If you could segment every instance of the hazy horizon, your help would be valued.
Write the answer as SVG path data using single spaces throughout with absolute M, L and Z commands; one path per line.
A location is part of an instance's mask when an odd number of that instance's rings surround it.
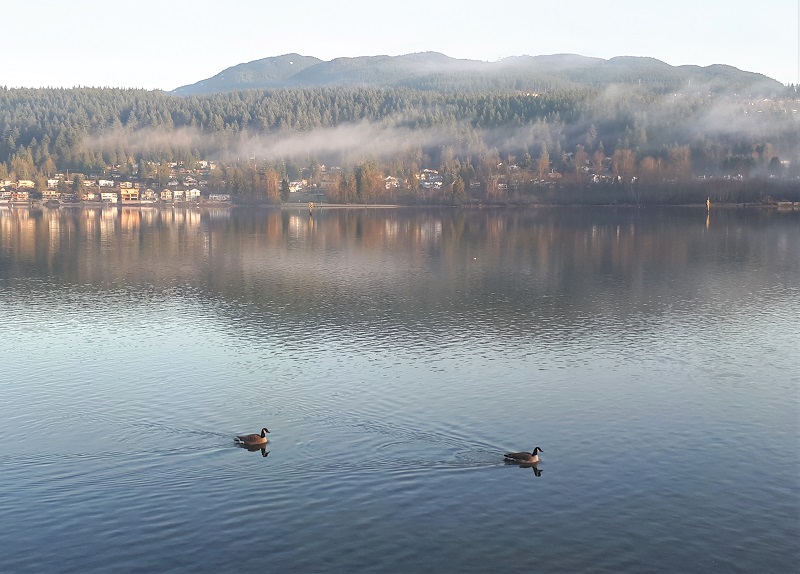
M 232 10 L 216 0 L 199 0 L 190 7 L 141 0 L 134 14 L 126 4 L 78 0 L 67 5 L 51 0 L 35 0 L 6 7 L 6 22 L 34 23 L 46 13 L 49 22 L 58 22 L 57 36 L 46 41 L 38 40 L 35 25 L 9 25 L 3 36 L 7 46 L 19 47 L 4 63 L 1 83 L 8 87 L 65 87 L 88 86 L 171 90 L 212 77 L 231 66 L 294 52 L 328 61 L 336 58 L 438 52 L 453 58 L 492 62 L 509 56 L 571 54 L 608 59 L 620 56 L 652 57 L 673 66 L 721 64 L 760 74 L 785 84 L 800 83 L 800 1 L 764 0 L 756 11 L 735 9 L 727 2 L 712 0 L 701 3 L 680 0 L 664 6 L 621 0 L 612 8 L 581 0 L 560 7 L 522 0 L 512 0 L 499 10 L 471 0 L 448 6 L 410 0 L 399 11 L 384 11 L 363 0 L 344 0 L 331 7 L 301 0 L 281 7 L 245 1 Z

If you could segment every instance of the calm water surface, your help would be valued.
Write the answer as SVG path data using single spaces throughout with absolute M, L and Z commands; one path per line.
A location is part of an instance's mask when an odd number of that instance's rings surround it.
M 800 405 L 800 217 L 797 212 L 719 210 L 706 220 L 705 210 L 316 210 L 312 219 L 304 210 L 1 210 L 0 215 L 0 294 L 3 358 L 0 382 L 0 572 L 759 572 L 796 572 L 800 561 Z M 503 451 L 544 448 L 538 470 L 503 464 Z M 266 455 L 236 447 L 233 435 L 271 429 Z

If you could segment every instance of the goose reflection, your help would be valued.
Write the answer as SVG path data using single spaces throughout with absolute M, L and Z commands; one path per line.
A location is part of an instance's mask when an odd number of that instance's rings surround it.
M 538 468 L 539 467 L 535 464 L 527 465 L 528 464 L 524 464 L 519 466 L 522 468 L 532 468 L 534 473 L 536 477 L 540 477 L 542 473 L 542 470 Z
M 522 468 L 528 468 L 532 469 L 536 477 L 541 476 L 542 470 L 538 468 L 538 463 L 520 463 L 507 459 L 504 461 L 506 465 L 515 466 Z
M 254 445 L 241 443 L 236 443 L 239 447 L 247 450 L 250 452 L 261 452 L 262 457 L 267 457 L 270 451 L 265 450 L 267 449 L 265 444 L 258 445 Z

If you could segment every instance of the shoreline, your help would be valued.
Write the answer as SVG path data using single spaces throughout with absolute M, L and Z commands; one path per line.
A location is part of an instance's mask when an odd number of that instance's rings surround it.
M 784 211 L 800 211 L 800 202 L 787 201 L 771 203 L 731 202 L 712 203 L 709 208 L 703 203 L 682 204 L 660 203 L 625 204 L 575 203 L 514 203 L 500 204 L 496 203 L 450 204 L 343 204 L 314 203 L 312 211 L 307 203 L 267 204 L 263 203 L 243 204 L 133 204 L 70 203 L 55 205 L 35 201 L 29 202 L 0 203 L 0 209 L 32 209 L 47 210 L 74 209 L 133 210 L 149 209 L 158 210 L 195 210 L 220 209 L 233 210 L 237 209 L 296 210 L 315 212 L 319 211 L 342 210 L 411 209 L 454 209 L 473 210 L 498 209 L 603 208 L 641 209 L 652 208 L 668 208 L 695 209 L 707 211 L 718 209 L 772 209 Z

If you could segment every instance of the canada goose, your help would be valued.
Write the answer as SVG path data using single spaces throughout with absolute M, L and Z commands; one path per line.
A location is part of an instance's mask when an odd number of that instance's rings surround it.
M 262 428 L 260 434 L 252 434 L 236 436 L 234 440 L 236 442 L 245 445 L 258 445 L 267 443 L 269 441 L 265 434 L 271 432 L 266 428 Z
M 539 458 L 538 453 L 544 451 L 539 447 L 537 445 L 531 453 L 527 452 L 519 452 L 505 453 L 504 456 L 505 461 L 527 464 L 535 464 L 539 462 Z

